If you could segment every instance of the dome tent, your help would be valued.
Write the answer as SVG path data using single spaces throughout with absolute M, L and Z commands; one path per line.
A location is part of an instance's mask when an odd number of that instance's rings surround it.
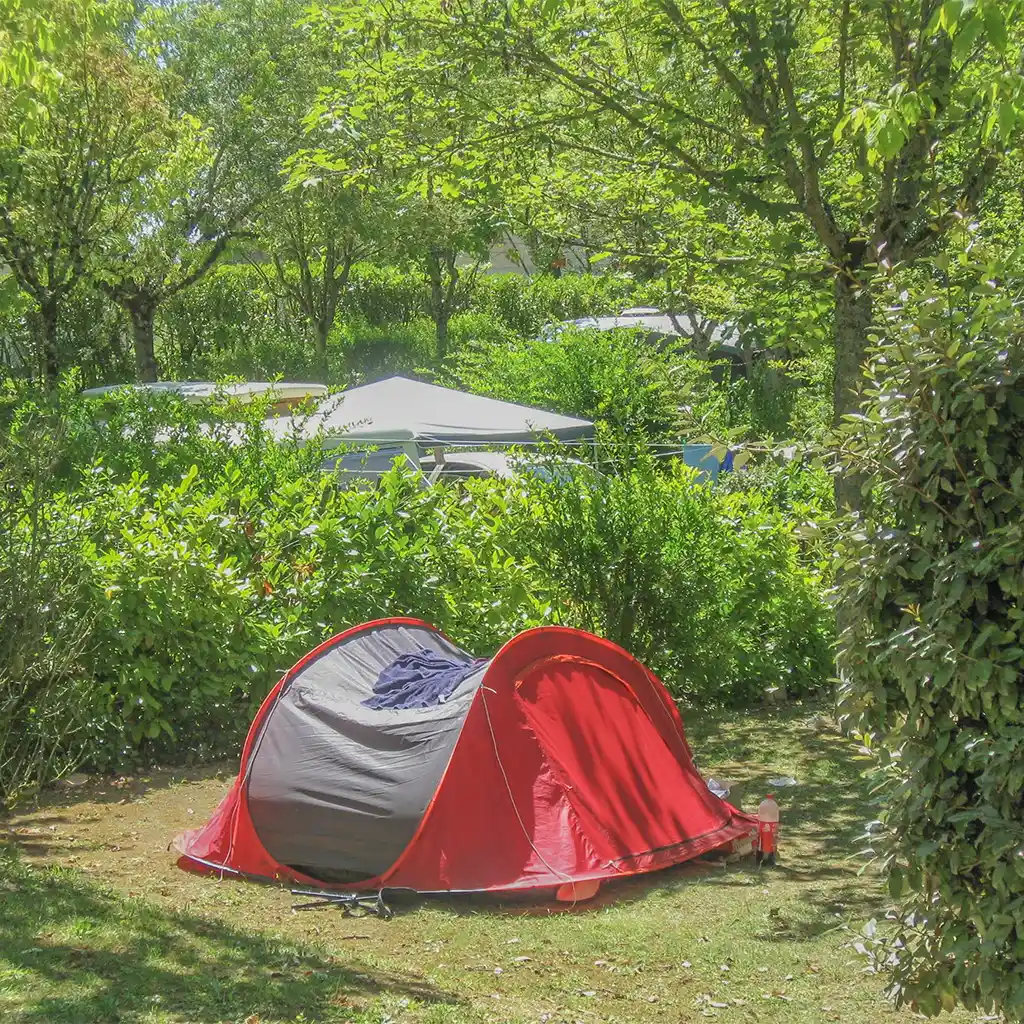
M 412 619 L 388 619 L 357 626 L 323 643 L 288 672 L 263 703 L 244 742 L 238 779 L 206 825 L 174 840 L 184 868 L 347 890 L 412 889 L 422 892 L 493 891 L 556 888 L 656 870 L 723 847 L 750 833 L 752 819 L 711 793 L 695 769 L 676 707 L 658 679 L 620 647 L 586 633 L 562 627 L 543 627 L 518 634 L 488 661 L 476 661 L 428 624 Z

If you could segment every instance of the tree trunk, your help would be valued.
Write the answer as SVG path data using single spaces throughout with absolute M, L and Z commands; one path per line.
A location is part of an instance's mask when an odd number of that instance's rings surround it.
M 58 336 L 59 314 L 59 299 L 55 296 L 50 296 L 39 304 L 39 309 L 41 329 L 41 339 L 42 370 L 45 383 L 48 388 L 53 387 L 57 382 L 59 377 Z
M 451 308 L 443 276 L 441 255 L 435 250 L 427 254 L 426 265 L 431 288 L 431 313 L 435 323 L 436 333 L 436 357 L 438 361 L 443 360 L 447 354 L 449 321 L 451 316 Z M 453 266 L 453 273 L 457 273 Z
M 328 383 L 329 370 L 328 355 L 328 337 L 331 325 L 320 318 L 314 320 L 314 327 L 315 371 L 319 376 L 322 383 Z
M 436 358 L 440 361 L 446 357 L 448 348 L 448 336 L 450 315 L 447 309 L 443 308 L 435 315 L 436 335 Z
M 138 382 L 154 382 L 158 380 L 158 370 L 155 354 L 155 336 L 154 325 L 156 310 L 156 303 L 149 301 L 136 301 L 127 306 L 132 326 L 136 366 L 136 374 Z
M 873 315 L 870 291 L 850 271 L 840 271 L 835 280 L 835 308 L 834 411 L 833 422 L 837 427 L 844 415 L 857 411 L 860 401 L 861 375 L 868 345 L 868 333 Z M 837 511 L 842 511 L 844 507 L 852 511 L 860 510 L 863 498 L 861 491 L 863 475 L 848 472 L 836 475 L 834 484 Z

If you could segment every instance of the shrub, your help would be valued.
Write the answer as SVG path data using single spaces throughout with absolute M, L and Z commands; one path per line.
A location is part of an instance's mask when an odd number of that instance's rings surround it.
M 82 521 L 60 522 L 52 513 L 58 469 L 63 459 L 67 432 L 58 401 L 37 396 L 27 401 L 4 385 L 3 429 L 0 433 L 0 600 L 0 802 L 0 807 L 74 766 L 83 755 L 87 741 L 84 730 L 87 716 L 81 713 L 89 686 L 80 665 L 88 650 L 92 626 L 79 543 L 82 535 Z
M 440 383 L 505 400 L 589 419 L 622 433 L 642 432 L 653 440 L 675 437 L 678 398 L 669 370 L 669 361 L 650 348 L 636 333 L 624 331 L 609 335 L 593 331 L 568 329 L 551 341 L 515 341 L 497 353 L 491 344 L 467 348 L 443 377 Z
M 536 482 L 530 487 L 536 504 L 533 530 L 523 531 L 533 558 L 549 575 L 564 620 L 614 640 L 657 670 L 675 695 L 700 704 L 743 704 L 760 698 L 766 690 L 784 685 L 794 696 L 817 689 L 828 678 L 831 656 L 831 628 L 816 575 L 800 566 L 797 546 L 786 520 L 757 497 L 721 494 L 710 486 L 696 483 L 695 472 L 678 462 L 667 472 L 642 450 L 619 446 L 601 462 L 614 471 L 599 475 L 580 469 L 572 486 Z
M 255 418 L 229 438 L 198 424 L 195 408 L 117 397 L 105 427 L 97 425 L 72 384 L 52 401 L 23 391 L 5 407 L 2 509 L 9 527 L 0 538 L 0 595 L 5 625 L 0 651 L 0 800 L 5 802 L 81 762 L 97 767 L 235 753 L 256 705 L 300 654 L 346 626 L 380 616 L 409 613 L 433 622 L 469 650 L 487 655 L 522 628 L 561 621 L 600 631 L 647 659 L 679 696 L 695 701 L 742 703 L 784 680 L 797 693 L 823 680 L 827 638 L 817 580 L 799 565 L 791 531 L 777 511 L 747 495 L 727 495 L 696 485 L 688 471 L 656 469 L 648 457 L 603 457 L 617 472 L 550 486 L 528 479 L 471 481 L 427 488 L 395 469 L 375 489 L 344 491 L 318 469 L 319 450 L 270 441 Z
M 313 358 L 303 324 L 290 314 L 282 301 L 275 296 L 268 278 L 257 268 L 244 264 L 223 264 L 192 287 L 182 291 L 160 307 L 157 320 L 158 356 L 165 376 L 177 379 L 217 379 L 233 375 L 248 379 L 272 379 L 281 375 L 291 380 L 311 378 Z
M 720 475 L 717 486 L 719 493 L 744 495 L 779 513 L 791 527 L 797 541 L 800 561 L 823 577 L 831 576 L 838 530 L 836 521 L 833 480 L 817 458 L 810 458 L 795 448 L 779 453 L 758 453 L 740 471 Z
M 490 314 L 502 322 L 511 331 L 523 338 L 534 338 L 545 324 L 572 320 L 590 316 L 614 315 L 630 304 L 635 284 L 629 276 L 566 274 L 561 276 L 545 275 L 529 278 L 514 274 L 486 275 L 480 279 L 472 308 Z
M 430 286 L 426 278 L 422 273 L 404 271 L 394 267 L 362 263 L 353 267 L 347 295 L 339 310 L 340 317 L 349 322 L 362 321 L 374 328 L 384 328 L 406 323 L 429 315 Z
M 874 939 L 875 962 L 891 971 L 895 998 L 931 1015 L 962 1002 L 973 1009 L 1024 1021 L 1024 687 L 1024 587 L 1021 507 L 1024 500 L 1024 320 L 996 274 L 984 267 L 982 279 L 926 288 L 916 302 L 900 297 L 869 363 L 867 404 L 849 433 L 847 453 L 851 470 L 866 472 L 872 505 L 864 522 L 853 522 L 840 556 L 844 618 L 840 663 L 846 712 L 863 734 L 873 761 L 882 812 L 873 847 L 882 861 L 896 905 L 893 930 Z

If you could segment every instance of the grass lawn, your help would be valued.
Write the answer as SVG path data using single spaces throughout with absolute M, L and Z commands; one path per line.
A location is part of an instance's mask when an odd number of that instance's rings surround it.
M 778 793 L 782 814 L 782 865 L 759 873 L 751 863 L 697 863 L 605 888 L 596 901 L 572 909 L 517 903 L 441 902 L 399 909 L 393 921 L 347 918 L 334 909 L 295 913 L 287 890 L 193 876 L 178 870 L 166 846 L 175 832 L 201 823 L 223 794 L 234 770 L 230 764 L 187 774 L 164 770 L 139 779 L 94 779 L 78 788 L 63 788 L 0 825 L 0 1019 L 8 1024 L 122 1022 L 430 1024 L 491 1022 L 664 1024 L 704 1020 L 860 1024 L 914 1019 L 883 1001 L 881 980 L 864 973 L 845 926 L 885 912 L 879 881 L 852 858 L 863 823 L 873 817 L 849 743 L 809 708 L 778 712 L 689 720 L 691 742 L 703 772 L 741 781 L 743 806 L 753 808 L 775 774 L 792 774 L 801 784 Z M 946 1019 L 963 1024 L 975 1016 L 957 1012 Z

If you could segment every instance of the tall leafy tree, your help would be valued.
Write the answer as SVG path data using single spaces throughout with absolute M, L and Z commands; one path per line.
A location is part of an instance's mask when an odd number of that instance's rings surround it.
M 305 174 L 295 188 L 289 188 L 288 168 L 310 145 L 309 133 L 319 129 L 305 120 L 331 74 L 326 46 L 317 42 L 302 22 L 305 5 L 299 0 L 204 0 L 182 15 L 174 11 L 164 17 L 164 34 L 176 40 L 167 48 L 172 66 L 182 78 L 189 109 L 201 114 L 219 148 L 234 167 L 234 195 L 244 203 L 251 236 L 244 249 L 276 294 L 285 299 L 292 312 L 307 326 L 320 376 L 327 373 L 327 342 L 354 263 L 379 252 L 387 235 L 384 213 L 388 200 L 377 184 L 366 182 L 366 168 L 350 154 L 359 151 L 358 136 L 347 132 L 346 173 L 325 175 L 323 166 Z M 165 28 L 168 20 L 181 22 L 172 31 Z
M 491 245 L 500 234 L 502 216 L 488 205 L 458 197 L 446 197 L 439 188 L 435 191 L 423 190 L 417 197 L 407 198 L 396 225 L 402 241 L 395 254 L 396 262 L 409 264 L 424 274 L 429 286 L 429 310 L 435 325 L 435 357 L 441 361 L 447 356 L 449 347 L 449 330 L 452 317 L 467 307 L 472 297 L 475 283 L 489 258 Z
M 0 86 L 0 257 L 38 310 L 40 367 L 48 381 L 56 379 L 60 368 L 58 338 L 60 311 L 68 295 L 90 277 L 102 237 L 123 230 L 131 211 L 130 198 L 138 180 L 151 166 L 154 153 L 168 129 L 166 112 L 151 72 L 126 49 L 119 33 L 118 7 L 97 9 L 90 3 L 58 0 L 46 12 L 61 25 L 59 61 L 50 52 L 54 43 L 43 32 L 35 48 L 49 73 L 8 75 Z
M 302 138 L 301 120 L 316 95 L 315 65 L 303 44 L 307 36 L 298 25 L 302 7 L 292 0 L 200 0 L 196 3 L 152 7 L 143 14 L 135 40 L 138 51 L 161 68 L 161 84 L 174 120 L 174 137 L 161 153 L 159 164 L 135 184 L 135 216 L 121 236 L 111 237 L 101 286 L 125 311 L 132 323 L 138 379 L 155 381 L 158 371 L 155 347 L 156 322 L 160 306 L 210 273 L 236 240 L 252 248 L 259 211 L 281 205 L 281 163 Z
M 475 279 L 488 258 L 490 247 L 507 225 L 500 188 L 504 168 L 489 173 L 482 159 L 460 157 L 462 130 L 451 104 L 429 102 L 427 96 L 400 89 L 376 89 L 369 82 L 379 82 L 361 41 L 351 33 L 337 33 L 332 18 L 315 18 L 309 27 L 324 52 L 325 77 L 319 98 L 305 121 L 309 135 L 306 146 L 291 162 L 292 184 L 332 180 L 338 187 L 364 195 L 367 203 L 379 206 L 393 243 L 387 256 L 393 262 L 422 272 L 429 286 L 428 308 L 435 324 L 436 356 L 442 360 L 447 353 L 450 321 L 467 303 Z
M 629 176 L 660 174 L 667 196 L 683 197 L 731 224 L 738 241 L 756 234 L 766 243 L 762 255 L 793 264 L 801 246 L 831 279 L 835 359 L 835 417 L 856 409 L 859 376 L 872 320 L 876 275 L 933 253 L 958 219 L 978 212 L 1002 162 L 1021 140 L 1021 22 L 1017 0 L 843 0 L 835 4 L 809 0 L 586 0 L 568 5 L 535 0 L 509 5 L 502 0 L 364 0 L 327 10 L 337 26 L 366 40 L 366 89 L 448 111 L 460 130 L 449 133 L 463 162 L 482 153 L 517 170 L 529 152 L 584 152 Z M 857 503 L 857 482 L 838 481 L 840 500 Z
M 223 150 L 214 150 L 209 134 L 194 117 L 185 114 L 174 123 L 173 136 L 159 154 L 159 162 L 133 184 L 131 214 L 123 218 L 123 231 L 107 234 L 103 248 L 106 256 L 96 274 L 99 285 L 124 311 L 132 326 L 137 378 L 141 381 L 157 381 L 158 371 L 155 349 L 155 321 L 160 305 L 194 284 L 212 269 L 245 222 L 247 204 L 230 193 L 230 185 L 222 185 L 222 175 L 227 176 Z
M 330 177 L 326 179 L 308 177 L 297 187 L 280 193 L 268 202 L 261 221 L 262 238 L 273 265 L 274 278 L 269 282 L 309 327 L 318 374 L 326 381 L 328 373 L 328 340 L 355 264 L 382 251 L 387 242 L 388 225 L 376 198 L 370 198 Z

